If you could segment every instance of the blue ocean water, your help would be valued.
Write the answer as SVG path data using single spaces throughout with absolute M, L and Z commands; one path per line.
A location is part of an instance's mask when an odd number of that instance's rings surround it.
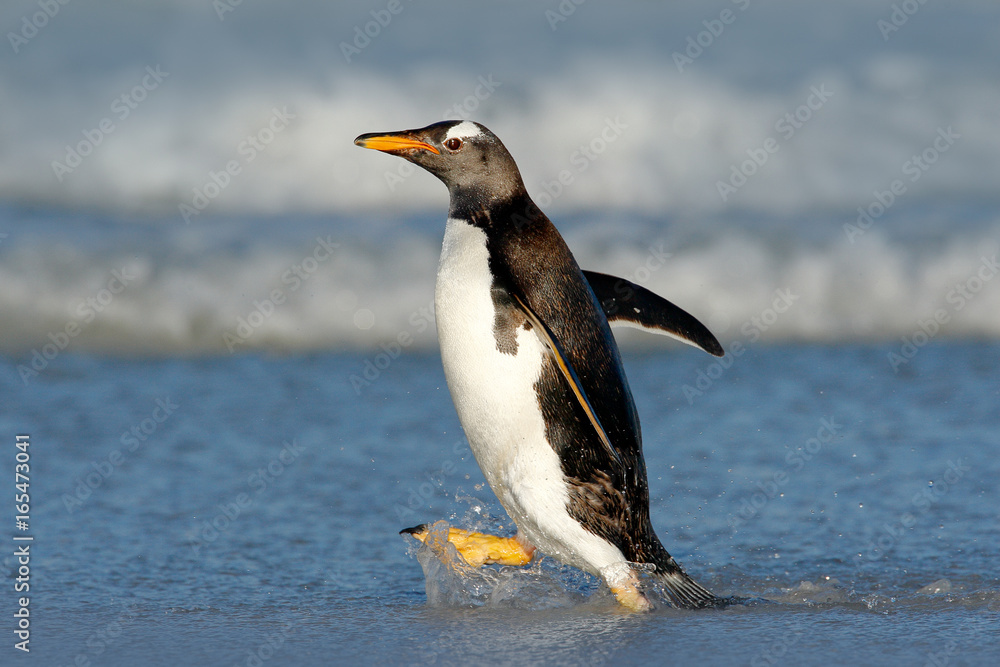
M 15 0 L 0 8 L 0 395 L 0 479 L 13 479 L 15 435 L 31 437 L 31 650 L 40 665 L 502 663 L 996 664 L 1000 658 L 997 511 L 1000 203 L 995 176 L 1000 144 L 996 2 L 705 2 L 275 3 L 182 1 L 61 3 Z M 722 359 L 629 330 L 619 336 L 642 421 L 655 527 L 671 553 L 712 591 L 759 601 L 721 611 L 624 614 L 596 580 L 546 559 L 525 568 L 464 573 L 396 534 L 403 528 L 440 519 L 465 528 L 513 532 L 466 447 L 440 368 L 431 301 L 447 196 L 435 178 L 351 142 L 362 132 L 419 127 L 446 117 L 474 118 L 497 132 L 519 164 L 528 190 L 559 228 L 583 267 L 630 278 L 688 309 L 716 333 L 729 354 Z M 1 550 L 8 575 L 0 664 L 14 661 L 14 548 Z
M 607 664 L 658 661 L 770 664 L 822 664 L 841 651 L 859 663 L 992 664 L 1000 655 L 996 631 L 1000 604 L 994 559 L 1000 544 L 997 528 L 997 344 L 933 342 L 897 375 L 886 362 L 887 345 L 753 345 L 691 404 L 681 390 L 709 366 L 709 357 L 687 348 L 627 354 L 626 363 L 643 424 L 654 524 L 667 547 L 699 581 L 719 593 L 774 601 L 696 614 L 663 608 L 643 617 L 625 614 L 596 580 L 546 559 L 525 570 L 493 567 L 489 586 L 440 571 L 426 581 L 414 549 L 397 530 L 441 518 L 471 528 L 512 531 L 463 441 L 435 353 L 402 354 L 358 396 L 348 381 L 367 357 L 342 353 L 143 360 L 75 355 L 23 386 L 11 361 L 3 363 L 3 432 L 31 433 L 33 509 L 33 655 L 44 664 L 156 664 L 272 664 L 520 662 Z M 426 585 L 439 593 L 428 603 Z

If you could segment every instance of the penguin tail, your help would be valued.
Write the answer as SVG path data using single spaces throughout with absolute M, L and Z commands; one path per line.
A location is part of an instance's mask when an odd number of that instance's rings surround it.
M 725 607 L 732 603 L 732 598 L 720 598 L 691 578 L 663 546 L 650 527 L 639 549 L 634 550 L 632 554 L 634 563 L 641 563 L 640 571 L 644 570 L 646 581 L 674 607 L 682 609 L 708 609 Z
M 720 608 L 728 605 L 728 600 L 724 598 L 719 598 L 688 576 L 671 557 L 670 563 L 673 567 L 664 567 L 657 565 L 656 570 L 650 574 L 655 582 L 661 586 L 667 597 L 674 606 L 684 609 L 697 609 Z

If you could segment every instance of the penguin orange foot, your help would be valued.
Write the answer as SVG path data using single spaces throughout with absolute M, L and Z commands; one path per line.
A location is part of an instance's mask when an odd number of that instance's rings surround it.
M 458 552 L 468 564 L 477 567 L 487 564 L 496 564 L 516 566 L 527 565 L 532 559 L 536 550 L 533 546 L 515 537 L 508 538 L 451 527 L 448 532 L 447 541 L 454 545 Z M 409 534 L 421 542 L 425 542 L 431 531 L 429 525 L 424 524 L 402 530 L 399 534 Z
M 516 537 L 504 537 L 450 527 L 443 520 L 432 525 L 424 524 L 401 530 L 400 535 L 410 535 L 422 543 L 431 546 L 440 557 L 447 562 L 445 542 L 452 544 L 462 559 L 459 569 L 465 566 L 476 568 L 489 564 L 520 566 L 530 563 L 536 552 L 535 547 Z M 611 584 L 611 590 L 620 604 L 631 611 L 650 611 L 653 607 L 643 592 L 638 577 L 630 567 L 611 569 L 601 574 Z

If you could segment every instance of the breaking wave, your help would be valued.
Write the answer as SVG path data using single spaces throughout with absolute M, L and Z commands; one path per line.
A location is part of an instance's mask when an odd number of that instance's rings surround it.
M 213 221 L 211 229 L 179 228 L 167 234 L 161 226 L 121 223 L 108 229 L 103 243 L 78 220 L 48 221 L 32 234 L 12 235 L 0 245 L 0 344 L 6 353 L 28 352 L 63 340 L 71 349 L 145 354 L 242 352 L 253 350 L 377 349 L 381 344 L 419 350 L 436 345 L 432 291 L 443 224 L 429 219 L 345 218 L 335 225 L 320 218 L 307 220 L 262 220 L 252 226 L 238 219 Z M 700 225 L 687 234 L 680 223 L 669 229 L 645 219 L 570 219 L 560 226 L 582 267 L 630 278 L 673 301 L 705 322 L 728 348 L 734 342 L 887 340 L 914 334 L 930 319 L 943 320 L 931 336 L 1000 338 L 1000 280 L 995 280 L 1000 220 L 959 234 L 905 245 L 887 229 L 872 228 L 849 241 L 841 220 L 829 220 L 824 240 L 794 239 L 780 228 L 750 234 L 740 228 L 704 233 Z M 623 329 L 619 336 L 626 346 L 673 345 L 666 340 Z

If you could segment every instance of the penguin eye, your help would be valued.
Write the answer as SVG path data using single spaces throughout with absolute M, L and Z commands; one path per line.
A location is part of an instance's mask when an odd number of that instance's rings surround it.
M 463 143 L 461 139 L 457 138 L 451 138 L 444 142 L 445 147 L 451 151 L 457 151 L 462 147 Z

